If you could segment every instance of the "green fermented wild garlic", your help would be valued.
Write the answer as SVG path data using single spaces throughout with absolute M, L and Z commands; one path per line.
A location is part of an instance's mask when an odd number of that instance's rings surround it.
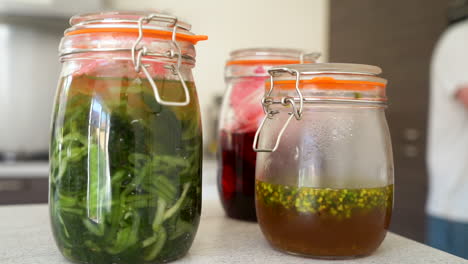
M 52 227 L 57 244 L 64 255 L 75 262 L 100 264 L 115 263 L 123 264 L 160 263 L 175 259 L 186 253 L 194 238 L 199 221 L 201 206 L 201 140 L 200 117 L 198 113 L 195 96 L 191 94 L 192 104 L 185 107 L 167 107 L 157 103 L 150 85 L 144 80 L 124 78 L 103 78 L 85 75 L 65 77 L 63 93 L 58 96 L 66 99 L 55 107 L 50 156 L 50 208 Z M 173 91 L 182 91 L 180 81 L 157 81 L 159 88 Z M 193 83 L 187 83 L 192 93 L 194 89 Z

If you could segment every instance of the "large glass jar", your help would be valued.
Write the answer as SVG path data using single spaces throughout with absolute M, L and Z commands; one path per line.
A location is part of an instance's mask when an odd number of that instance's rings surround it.
M 300 63 L 301 61 L 314 62 L 319 57 L 319 53 L 305 53 L 301 50 L 273 48 L 253 48 L 237 50 L 230 53 L 230 58 L 227 62 L 225 70 L 225 77 L 227 89 L 223 99 L 219 130 L 218 171 L 218 188 L 223 206 L 228 216 L 233 218 L 252 221 L 256 221 L 254 194 L 256 154 L 251 148 L 255 133 L 263 116 L 262 106 L 259 102 L 264 93 L 264 83 L 269 77 L 267 70 L 276 65 Z
M 366 65 L 318 63 L 277 67 L 270 70 L 271 79 L 267 86 L 267 92 L 262 102 L 267 114 L 257 132 L 254 147 L 258 153 L 256 171 L 256 205 L 258 221 L 264 235 L 272 246 L 285 252 L 321 258 L 344 258 L 368 255 L 378 248 L 385 236 L 390 222 L 393 198 L 393 160 L 389 133 L 384 112 L 386 99 L 385 92 L 386 80 L 376 76 L 381 72 L 380 68 Z
M 206 37 L 197 36 L 190 32 L 190 25 L 166 15 L 144 13 L 122 13 L 110 12 L 77 16 L 71 19 L 71 28 L 67 30 L 59 48 L 63 66 L 57 92 L 51 133 L 50 156 L 50 214 L 54 238 L 62 254 L 69 260 L 80 263 L 111 263 L 120 264 L 161 263 L 180 258 L 189 250 L 197 230 L 201 208 L 202 134 L 198 99 L 191 71 L 195 63 L 194 43 Z

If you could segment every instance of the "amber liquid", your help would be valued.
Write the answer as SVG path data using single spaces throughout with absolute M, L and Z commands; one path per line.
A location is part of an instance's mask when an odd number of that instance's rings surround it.
M 306 212 L 300 212 L 293 207 L 287 208 L 279 203 L 268 203 L 261 199 L 256 200 L 258 222 L 264 235 L 272 246 L 280 250 L 290 253 L 322 258 L 345 258 L 362 256 L 370 254 L 378 248 L 385 236 L 389 226 L 392 207 L 391 203 L 392 197 L 388 197 L 389 202 L 384 206 L 379 206 L 371 208 L 355 208 L 350 210 L 348 216 L 333 215 L 326 211 Z
M 252 148 L 253 141 L 255 135 L 255 131 L 238 133 L 232 132 L 222 131 L 220 135 L 220 151 L 219 155 L 218 188 L 220 193 L 221 201 L 227 215 L 233 218 L 250 221 L 256 221 L 255 202 L 255 177 L 256 155 Z

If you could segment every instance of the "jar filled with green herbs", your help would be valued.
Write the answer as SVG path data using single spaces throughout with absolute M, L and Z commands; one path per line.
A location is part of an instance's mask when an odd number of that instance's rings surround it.
M 190 25 L 170 16 L 159 14 L 141 13 L 109 12 L 76 16 L 71 19 L 71 28 L 66 30 L 60 46 L 60 56 L 63 66 L 56 97 L 51 134 L 50 153 L 50 214 L 54 238 L 61 253 L 69 260 L 79 263 L 111 263 L 122 264 L 161 263 L 180 258 L 188 252 L 196 233 L 199 222 L 201 208 L 202 135 L 199 105 L 192 72 L 195 62 L 195 44 L 206 37 L 193 34 L 190 30 Z
M 290 253 L 319 258 L 341 259 L 369 255 L 377 249 L 383 240 L 389 227 L 393 204 L 393 159 L 389 132 L 385 116 L 386 100 L 386 80 L 378 76 L 381 72 L 380 68 L 367 65 L 331 63 L 308 64 L 280 66 L 268 70 L 272 78 L 267 83 L 265 96 L 262 101 L 266 115 L 257 132 L 254 141 L 254 150 L 258 152 L 256 170 L 256 211 L 259 224 L 268 242 L 275 248 Z

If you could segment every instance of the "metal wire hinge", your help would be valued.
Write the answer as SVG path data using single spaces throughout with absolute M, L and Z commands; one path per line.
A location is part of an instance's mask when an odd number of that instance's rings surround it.
M 302 52 L 299 57 L 299 62 L 300 64 L 307 63 L 311 63 L 306 61 L 305 62 L 305 58 L 310 58 L 315 61 L 320 58 L 321 54 L 322 53 L 316 52 Z
M 159 14 L 152 14 L 145 17 L 141 17 L 138 21 L 138 37 L 131 49 L 132 60 L 134 64 L 136 73 L 137 72 L 143 71 L 149 82 L 154 92 L 156 101 L 161 105 L 174 106 L 187 106 L 190 102 L 190 97 L 188 88 L 184 79 L 180 71 L 182 60 L 182 52 L 180 47 L 176 40 L 176 35 L 178 27 L 189 30 L 183 26 L 179 25 L 176 17 Z M 181 83 L 184 90 L 185 100 L 182 102 L 166 101 L 161 98 L 156 84 L 153 79 L 146 66 L 142 62 L 142 57 L 148 54 L 146 46 L 139 44 L 143 38 L 143 24 L 158 19 L 162 19 L 173 23 L 173 28 L 171 40 L 170 44 L 174 47 L 170 49 L 168 56 L 171 58 L 177 57 L 177 63 L 174 65 L 167 65 L 174 75 L 177 75 Z
M 295 120 L 300 120 L 302 118 L 302 114 L 304 99 L 302 94 L 299 88 L 300 82 L 300 72 L 296 70 L 284 67 L 286 68 L 273 68 L 268 71 L 270 75 L 270 88 L 262 100 L 263 109 L 265 113 L 265 116 L 261 122 L 259 127 L 256 132 L 253 144 L 253 148 L 255 152 L 274 152 L 278 148 L 281 139 L 286 129 L 294 116 Z M 280 130 L 276 139 L 275 144 L 272 149 L 262 148 L 258 148 L 258 139 L 261 132 L 265 124 L 268 119 L 273 119 L 274 116 L 279 113 L 279 111 L 270 109 L 271 104 L 273 103 L 273 99 L 271 96 L 274 86 L 274 75 L 279 72 L 286 72 L 296 77 L 296 83 L 295 85 L 296 91 L 300 100 L 299 103 L 299 107 L 297 107 L 295 101 L 293 97 L 283 97 L 281 100 L 281 105 L 286 106 L 291 105 L 292 111 L 288 113 L 289 116 L 285 123 Z

